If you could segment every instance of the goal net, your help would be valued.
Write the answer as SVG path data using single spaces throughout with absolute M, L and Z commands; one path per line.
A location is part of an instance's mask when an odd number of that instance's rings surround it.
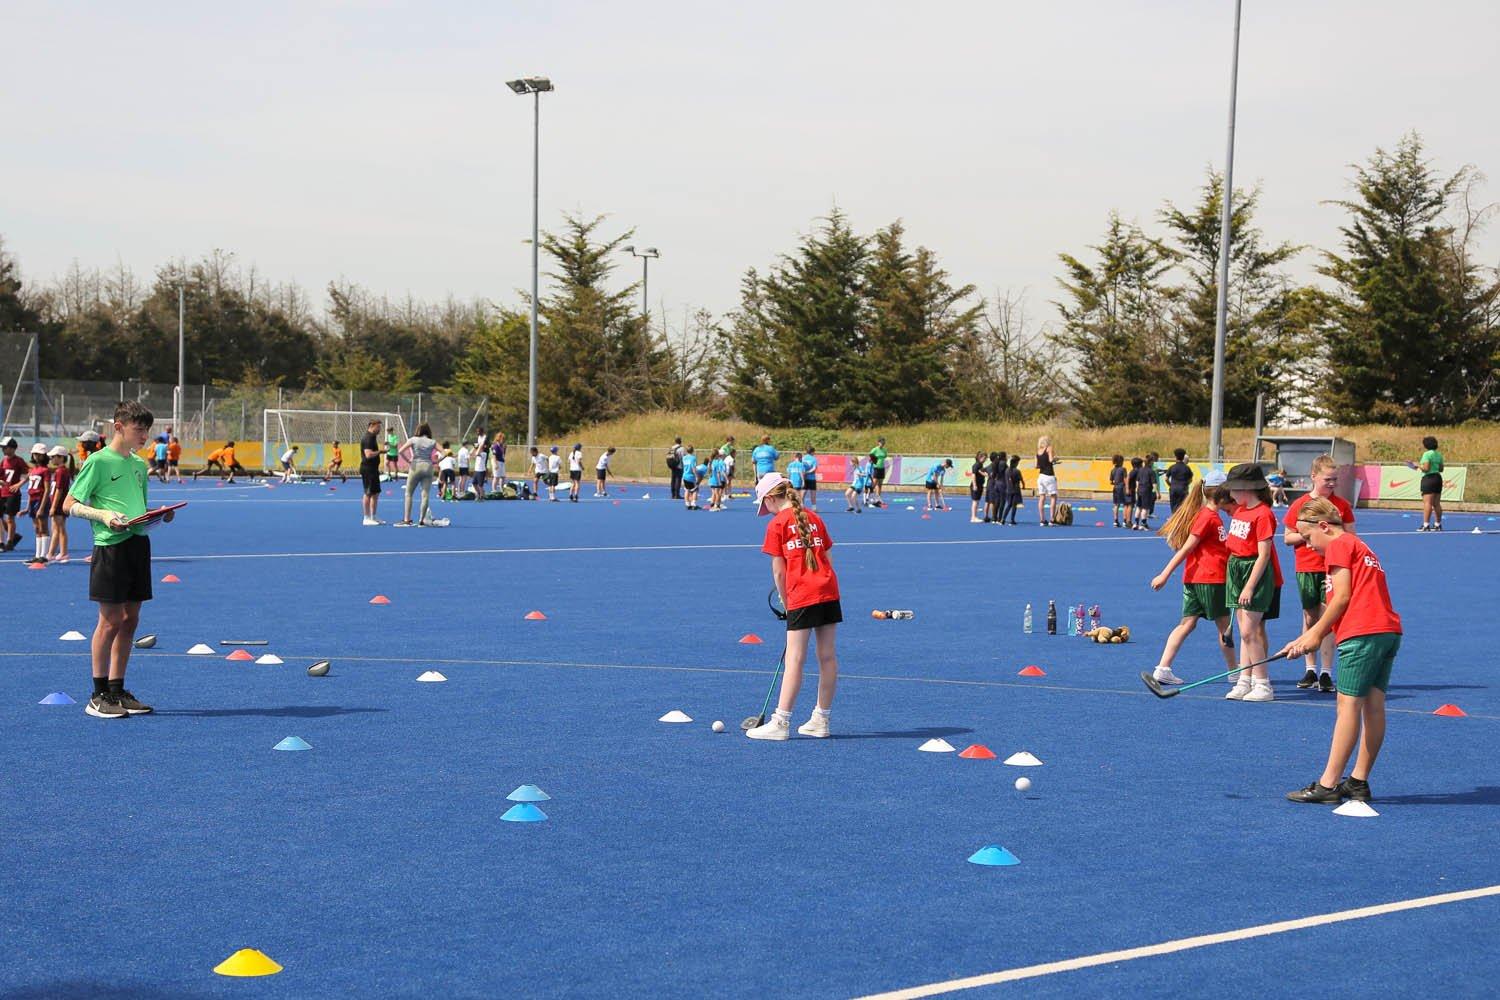
M 320 472 L 328 467 L 333 457 L 333 446 L 337 441 L 342 453 L 343 470 L 356 470 L 360 464 L 359 443 L 370 421 L 379 421 L 381 427 L 377 435 L 383 455 L 387 429 L 393 429 L 401 442 L 409 437 L 402 416 L 396 412 L 336 410 L 312 410 L 267 408 L 263 415 L 263 459 L 265 467 L 272 470 L 280 469 L 282 455 L 294 445 L 298 448 L 293 460 L 296 469 L 302 473 Z

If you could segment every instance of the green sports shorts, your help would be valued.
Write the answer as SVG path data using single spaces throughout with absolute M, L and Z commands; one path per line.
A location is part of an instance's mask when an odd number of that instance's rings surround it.
M 1400 633 L 1377 633 L 1353 637 L 1338 643 L 1337 686 L 1338 693 L 1353 697 L 1365 697 L 1372 687 L 1387 691 L 1395 657 L 1400 647 L 1402 637 Z
M 1297 572 L 1296 577 L 1298 590 L 1302 608 L 1307 611 L 1316 611 L 1326 603 L 1326 572 Z
M 1279 617 L 1280 601 L 1280 591 L 1274 582 L 1274 567 L 1268 564 L 1253 593 L 1250 605 L 1242 610 L 1261 611 L 1264 621 L 1274 620 Z M 1233 608 L 1238 608 L 1238 597 L 1250 575 L 1255 562 L 1254 558 L 1230 556 L 1228 560 L 1225 593 L 1226 602 Z
M 1184 584 L 1182 599 L 1182 618 L 1192 617 L 1213 621 L 1230 616 L 1225 597 L 1225 589 L 1223 584 L 1195 583 Z

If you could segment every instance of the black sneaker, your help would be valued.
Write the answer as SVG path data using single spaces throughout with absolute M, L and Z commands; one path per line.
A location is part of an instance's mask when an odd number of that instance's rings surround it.
M 1286 800 L 1301 803 L 1336 804 L 1340 803 L 1343 797 L 1342 784 L 1335 788 L 1328 788 L 1315 781 L 1307 787 L 1286 794 Z
M 106 692 L 93 694 L 86 706 L 85 713 L 91 716 L 104 719 L 118 719 L 128 717 L 128 712 L 118 701 L 112 693 Z
M 1316 686 L 1318 682 L 1318 676 L 1316 670 L 1308 668 L 1301 679 L 1297 682 L 1296 687 L 1299 689 L 1307 689 Z
M 1318 688 L 1321 693 L 1336 693 L 1336 688 L 1332 677 L 1329 673 L 1325 672 L 1320 675 L 1318 682 Z
M 1343 780 L 1336 790 L 1344 797 L 1351 800 L 1366 802 L 1370 802 L 1372 797 L 1369 784 L 1365 781 L 1348 777 Z
M 141 702 L 127 690 L 123 690 L 114 696 L 116 704 L 129 715 L 150 714 L 154 711 L 152 707 Z

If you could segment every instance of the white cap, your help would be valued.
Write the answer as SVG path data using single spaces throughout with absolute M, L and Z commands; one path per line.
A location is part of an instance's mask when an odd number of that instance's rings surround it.
M 1227 474 L 1222 470 L 1212 469 L 1204 473 L 1202 481 L 1203 485 L 1210 488 L 1224 485 L 1227 480 Z
M 48 457 L 64 457 L 68 455 L 68 450 L 59 445 L 53 447 L 47 451 Z
M 32 454 L 39 452 L 45 452 L 48 450 L 48 446 L 42 442 L 35 442 L 30 450 Z
M 763 475 L 756 484 L 755 499 L 758 505 L 758 512 L 761 517 L 770 513 L 766 508 L 766 495 L 780 485 L 789 482 L 784 476 L 777 472 L 772 471 Z
M 0 438 L 0 447 L 17 447 L 19 442 L 13 437 L 6 436 L 8 437 Z

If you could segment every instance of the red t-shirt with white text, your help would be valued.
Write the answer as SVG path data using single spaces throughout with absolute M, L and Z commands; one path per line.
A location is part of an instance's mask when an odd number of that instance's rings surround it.
M 1239 506 L 1231 519 L 1226 544 L 1229 554 L 1239 557 L 1253 559 L 1258 556 L 1258 543 L 1262 541 L 1273 541 L 1276 535 L 1276 521 L 1270 507 L 1263 502 L 1253 507 Z M 1284 583 L 1277 554 L 1273 542 L 1270 561 L 1274 584 L 1279 587 Z
M 787 507 L 772 517 L 766 531 L 762 552 L 772 556 L 780 556 L 786 560 L 785 602 L 787 611 L 839 599 L 838 581 L 827 554 L 833 543 L 821 518 L 813 512 L 804 511 L 816 563 L 813 569 L 806 568 L 805 548 L 798 534 L 796 517 L 792 508 Z
M 1295 571 L 1299 573 L 1317 573 L 1326 572 L 1325 559 L 1310 545 L 1304 544 L 1294 548 L 1294 559 Z M 1297 531 L 1297 519 L 1305 503 L 1313 497 L 1310 492 L 1299 497 L 1291 503 L 1282 523 L 1287 530 Z M 1339 512 L 1346 527 L 1354 524 L 1355 515 L 1351 505 L 1341 497 L 1333 495 L 1327 498 Z
M 1197 513 L 1189 532 L 1200 540 L 1184 561 L 1184 584 L 1221 584 L 1225 583 L 1228 552 L 1225 543 L 1227 533 L 1217 510 L 1211 507 L 1204 507 Z
M 1351 594 L 1350 601 L 1344 613 L 1334 626 L 1335 637 L 1339 641 L 1359 636 L 1388 633 L 1402 633 L 1401 619 L 1393 609 L 1388 590 L 1386 577 L 1380 562 L 1371 549 L 1356 535 L 1345 533 L 1331 541 L 1324 558 L 1329 569 L 1346 569 L 1350 572 Z M 1332 576 L 1325 585 L 1330 596 L 1332 592 Z

